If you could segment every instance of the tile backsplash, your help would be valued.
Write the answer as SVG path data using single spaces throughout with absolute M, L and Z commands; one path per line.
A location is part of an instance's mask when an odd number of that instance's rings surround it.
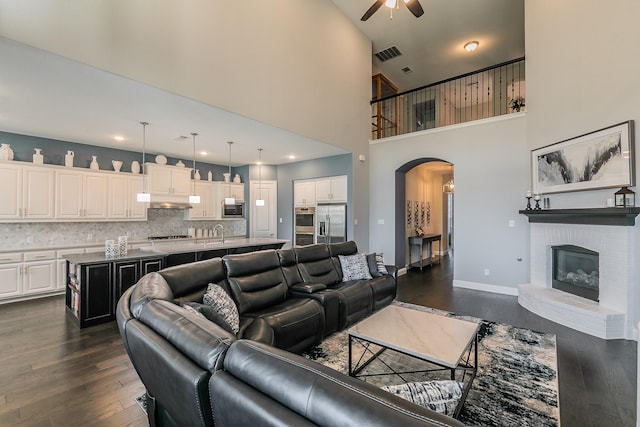
M 103 243 L 107 239 L 116 239 L 121 235 L 127 235 L 130 241 L 145 240 L 150 236 L 167 235 L 188 235 L 188 227 L 212 229 L 219 223 L 224 226 L 225 236 L 245 236 L 247 231 L 246 226 L 246 220 L 198 221 L 183 220 L 184 211 L 179 209 L 148 209 L 148 221 L 126 222 L 111 221 L 103 222 L 63 222 L 41 223 L 0 223 L 0 249 L 5 249 L 50 246 L 62 246 L 80 244 L 97 245 Z

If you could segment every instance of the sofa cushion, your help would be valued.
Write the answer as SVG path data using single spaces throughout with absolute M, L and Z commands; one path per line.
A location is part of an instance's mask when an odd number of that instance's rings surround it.
M 214 322 L 233 334 L 239 333 L 239 315 L 238 310 L 234 302 L 226 292 L 219 286 L 215 284 L 209 284 L 203 298 L 203 303 L 213 310 L 207 310 L 209 315 L 203 313 L 208 319 Z
M 372 279 L 372 276 L 369 271 L 369 267 L 366 259 L 366 255 L 362 253 L 358 254 L 346 256 L 342 255 L 338 255 L 342 271 L 342 281 L 359 280 L 365 280 Z
M 340 282 L 341 280 L 339 273 L 335 266 L 329 251 L 329 245 L 323 244 L 316 244 L 307 246 L 294 248 L 300 274 L 304 282 L 321 283 L 330 287 Z
M 170 287 L 175 299 L 184 300 L 199 301 L 203 292 L 209 283 L 217 283 L 225 279 L 225 272 L 224 267 L 220 258 L 213 258 L 207 260 L 199 261 L 175 266 L 163 269 L 159 273 L 166 281 Z

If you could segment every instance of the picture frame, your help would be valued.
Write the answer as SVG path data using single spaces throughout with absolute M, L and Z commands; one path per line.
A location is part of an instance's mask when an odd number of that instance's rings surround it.
M 635 165 L 633 121 L 629 120 L 615 125 L 539 148 L 532 151 L 532 178 L 534 194 L 544 194 L 601 189 L 635 185 Z

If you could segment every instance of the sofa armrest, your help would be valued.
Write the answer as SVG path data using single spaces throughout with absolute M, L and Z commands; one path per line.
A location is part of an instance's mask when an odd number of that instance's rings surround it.
M 291 291 L 295 293 L 311 294 L 327 289 L 327 287 L 325 284 L 317 283 L 299 283 L 290 287 Z
M 390 276 L 391 275 L 394 279 L 395 280 L 397 280 L 397 274 L 398 268 L 394 265 L 385 265 L 386 268 Z

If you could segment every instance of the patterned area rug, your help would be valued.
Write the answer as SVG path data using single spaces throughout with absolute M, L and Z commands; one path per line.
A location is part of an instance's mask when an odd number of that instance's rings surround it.
M 555 336 L 466 316 L 457 316 L 451 313 L 401 302 L 394 302 L 401 306 L 480 323 L 478 355 L 478 372 L 460 415 L 460 420 L 467 425 L 484 426 L 559 426 L 556 343 Z M 346 331 L 341 331 L 324 340 L 321 344 L 304 353 L 305 357 L 347 374 L 348 354 L 348 341 Z M 424 369 L 426 363 L 392 351 L 385 351 L 381 356 L 382 361 L 394 369 L 404 371 Z M 395 375 L 365 377 L 361 378 L 378 386 L 401 384 L 402 380 Z M 402 375 L 406 381 L 421 381 L 437 379 L 448 379 L 448 372 L 435 372 L 425 378 L 424 374 Z M 369 375 L 388 372 L 388 368 L 378 361 L 374 361 L 362 372 Z

